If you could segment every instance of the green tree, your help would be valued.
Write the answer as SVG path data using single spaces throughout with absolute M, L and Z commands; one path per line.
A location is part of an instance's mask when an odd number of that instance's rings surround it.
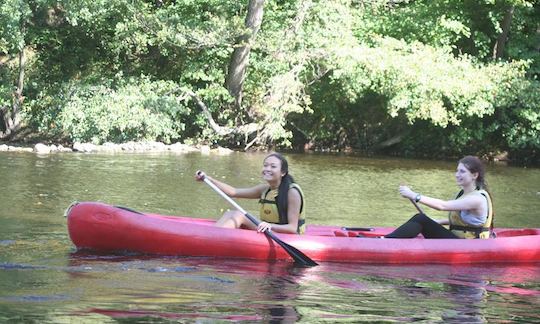
M 338 149 L 345 147 L 398 154 L 454 155 L 465 151 L 492 154 L 502 151 L 537 153 L 538 121 L 537 117 L 539 84 L 530 77 L 538 60 L 493 63 L 492 50 L 499 35 L 495 26 L 502 16 L 489 20 L 496 12 L 505 13 L 494 6 L 485 10 L 489 4 L 471 6 L 455 1 L 416 1 L 402 3 L 393 7 L 382 4 L 364 7 L 356 12 L 354 30 L 359 42 L 331 52 L 340 52 L 330 64 L 332 67 L 324 82 L 311 88 L 314 113 L 312 118 L 300 117 L 293 122 L 311 145 L 333 146 Z M 465 46 L 472 35 L 483 35 L 475 25 L 488 20 L 493 32 L 486 38 L 476 36 L 474 46 Z M 431 152 L 424 152 L 417 143 L 424 143 L 426 135 L 434 145 L 427 146 Z M 531 7 L 524 2 L 515 11 L 521 14 L 529 12 Z M 515 150 L 517 136 L 510 136 L 516 132 L 520 134 L 520 149 Z M 526 96 L 518 93 L 527 89 L 533 94 Z M 473 51 L 484 46 L 486 52 Z M 499 134 L 499 139 L 492 135 Z
M 5 138 L 10 136 L 19 129 L 21 120 L 20 113 L 23 102 L 24 79 L 26 66 L 27 54 L 28 34 L 29 22 L 33 16 L 32 10 L 26 1 L 12 0 L 8 0 L 0 4 L 0 51 L 5 57 L 2 65 L 11 68 L 12 72 L 3 73 L 2 92 L 2 98 L 0 101 L 0 138 Z M 16 81 L 13 83 L 12 79 L 16 74 Z
M 135 0 L 97 0 L 25 1 L 5 0 L 0 17 L 1 78 L 0 97 L 3 115 L 13 119 L 14 110 L 28 126 L 41 134 L 69 140 L 108 141 L 149 140 L 206 142 L 239 147 L 304 145 L 323 148 L 360 150 L 392 154 L 446 156 L 470 152 L 491 155 L 505 150 L 513 156 L 534 156 L 540 146 L 538 142 L 538 49 L 539 11 L 537 1 L 513 0 L 465 2 L 454 0 L 432 1 L 331 1 L 309 0 L 275 1 L 194 0 L 174 1 Z M 27 65 L 20 69 L 20 47 L 28 56 Z M 432 144 L 428 150 L 420 144 L 427 136 Z M 116 121 L 103 116 L 118 116 Z M 17 79 L 24 81 L 19 88 Z

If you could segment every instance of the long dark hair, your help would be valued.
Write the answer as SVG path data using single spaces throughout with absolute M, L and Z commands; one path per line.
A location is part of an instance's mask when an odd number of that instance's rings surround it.
M 286 221 L 288 222 L 287 214 L 288 212 L 288 191 L 291 184 L 295 182 L 293 177 L 289 173 L 288 167 L 288 163 L 285 157 L 279 153 L 275 152 L 266 156 L 265 160 L 269 157 L 274 157 L 280 160 L 281 164 L 281 171 L 284 175 L 282 177 L 281 182 L 278 189 L 277 204 L 278 209 L 280 217 L 280 220 Z

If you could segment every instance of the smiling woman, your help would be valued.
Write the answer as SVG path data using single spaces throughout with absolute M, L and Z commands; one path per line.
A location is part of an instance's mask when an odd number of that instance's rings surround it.
M 389 238 L 410 238 L 415 237 L 419 234 L 423 234 L 425 238 L 489 238 L 492 230 L 493 216 L 493 210 L 491 198 L 485 180 L 485 168 L 481 160 L 474 156 L 466 156 L 459 161 L 455 175 L 457 184 L 461 189 L 454 200 L 447 201 L 422 195 L 413 191 L 407 186 L 400 186 L 399 191 L 402 196 L 409 199 L 415 203 L 420 203 L 437 210 L 450 211 L 448 220 L 435 221 L 421 212 L 391 233 L 384 237 Z M 450 230 L 442 226 L 450 224 Z
M 216 222 L 216 226 L 231 228 L 245 228 L 255 230 L 262 232 L 269 230 L 282 233 L 294 233 L 303 234 L 305 230 L 304 205 L 304 197 L 301 189 L 299 185 L 295 183 L 293 178 L 289 173 L 287 160 L 280 153 L 271 153 L 264 158 L 262 172 L 262 178 L 266 183 L 261 184 L 248 188 L 236 188 L 207 176 L 203 171 L 197 171 L 196 176 L 196 180 L 201 181 L 205 179 L 209 180 L 230 197 L 255 199 L 259 199 L 260 207 L 260 217 L 261 221 L 257 226 L 241 212 L 237 210 L 225 212 L 223 216 Z

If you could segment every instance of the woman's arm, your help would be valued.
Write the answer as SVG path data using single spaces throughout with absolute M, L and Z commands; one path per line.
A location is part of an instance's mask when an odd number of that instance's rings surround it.
M 413 191 L 407 186 L 400 186 L 399 191 L 402 196 L 409 199 L 416 201 L 436 210 L 445 211 L 479 210 L 482 205 L 482 198 L 478 195 L 469 195 L 460 199 L 446 201 L 439 199 L 422 195 Z
M 267 190 L 268 186 L 267 184 L 260 184 L 253 187 L 247 188 L 236 188 L 223 182 L 217 180 L 207 175 L 201 171 L 197 171 L 195 177 L 197 181 L 201 181 L 205 178 L 209 180 L 213 183 L 228 196 L 238 198 L 245 198 L 258 199 L 261 195 L 264 190 Z

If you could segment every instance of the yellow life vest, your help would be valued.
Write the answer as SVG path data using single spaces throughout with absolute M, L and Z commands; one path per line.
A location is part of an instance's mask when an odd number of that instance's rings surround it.
M 468 194 L 479 193 L 485 197 L 488 203 L 488 214 L 485 223 L 478 226 L 474 226 L 464 222 L 460 215 L 460 211 L 451 211 L 449 214 L 450 230 L 456 235 L 461 238 L 478 238 L 485 239 L 490 238 L 493 216 L 493 208 L 491 198 L 488 192 L 484 190 L 477 190 Z M 460 199 L 464 197 L 462 190 L 458 194 L 456 199 Z
M 288 224 L 288 215 L 280 215 L 280 213 L 277 204 L 278 189 L 273 189 L 269 188 L 269 189 L 262 193 L 259 201 L 260 205 L 260 219 L 265 222 L 277 224 Z M 300 213 L 298 223 L 297 233 L 302 235 L 305 231 L 304 202 L 304 195 L 300 187 L 296 183 L 292 183 L 289 188 L 289 190 L 293 188 L 299 191 L 301 198 L 301 202 Z

